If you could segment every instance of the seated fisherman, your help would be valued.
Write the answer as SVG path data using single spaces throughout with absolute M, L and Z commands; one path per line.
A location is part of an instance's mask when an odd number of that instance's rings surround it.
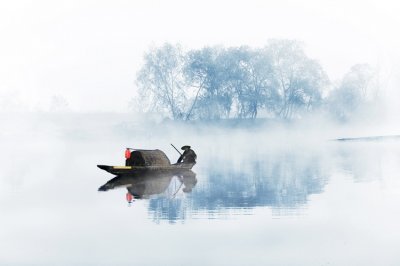
M 197 156 L 195 152 L 192 150 L 190 146 L 186 145 L 181 148 L 184 152 L 179 158 L 177 162 L 177 163 L 181 163 L 194 164 L 196 163 Z

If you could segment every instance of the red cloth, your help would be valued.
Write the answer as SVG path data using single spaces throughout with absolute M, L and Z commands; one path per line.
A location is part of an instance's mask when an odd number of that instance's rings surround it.
M 129 149 L 126 149 L 125 152 L 125 158 L 128 159 L 130 158 L 131 154 L 131 153 Z
M 130 202 L 133 200 L 133 196 L 128 192 L 126 195 L 126 199 L 129 203 Z

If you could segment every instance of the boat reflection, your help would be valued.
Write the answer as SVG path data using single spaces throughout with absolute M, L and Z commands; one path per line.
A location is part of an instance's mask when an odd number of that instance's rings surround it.
M 252 214 L 254 209 L 260 207 L 268 207 L 274 216 L 301 215 L 309 200 L 310 195 L 322 193 L 330 175 L 331 169 L 330 156 L 324 156 L 318 153 L 310 154 L 283 152 L 277 153 L 265 154 L 250 160 L 239 160 L 216 157 L 211 157 L 204 161 L 200 168 L 201 184 L 197 184 L 196 174 L 190 170 L 184 170 L 178 173 L 146 171 L 129 176 L 123 175 L 115 177 L 99 188 L 100 192 L 120 187 L 126 187 L 127 191 L 132 198 L 127 197 L 128 201 L 139 199 L 148 199 L 146 202 L 149 218 L 157 222 L 164 220 L 173 223 L 191 218 L 219 219 L 233 215 Z
M 176 194 L 180 189 L 185 193 L 190 193 L 197 183 L 196 174 L 190 170 L 185 170 L 178 173 L 165 172 L 161 171 L 146 171 L 130 175 L 119 175 L 113 178 L 99 188 L 98 191 L 107 191 L 113 189 L 126 187 L 128 192 L 127 196 L 127 200 L 130 201 L 134 199 L 149 199 L 150 196 L 162 194 L 168 189 L 174 177 L 178 180 L 180 184 L 178 188 L 174 193 Z M 131 195 L 131 199 L 129 195 Z
M 307 151 L 290 151 L 265 152 L 251 155 L 233 154 L 224 157 L 214 154 L 204 159 L 199 167 L 197 178 L 195 173 L 188 171 L 181 175 L 174 173 L 153 175 L 149 173 L 137 177 L 122 176 L 113 178 L 98 190 L 107 190 L 122 186 L 126 187 L 134 199 L 147 199 L 146 204 L 149 218 L 156 222 L 166 220 L 171 223 L 192 219 L 223 219 L 239 215 L 252 215 L 257 210 L 268 210 L 275 217 L 306 215 L 310 200 L 318 199 L 317 195 L 323 193 L 327 185 L 333 177 L 336 182 L 341 182 L 342 179 L 363 182 L 384 178 L 383 165 L 396 162 L 385 160 L 388 153 L 391 159 L 394 153 L 398 156 L 398 149 L 388 150 L 386 146 L 378 145 L 347 145 L 347 146 L 327 145 L 322 149 Z M 192 192 L 189 194 L 179 193 L 175 192 Z

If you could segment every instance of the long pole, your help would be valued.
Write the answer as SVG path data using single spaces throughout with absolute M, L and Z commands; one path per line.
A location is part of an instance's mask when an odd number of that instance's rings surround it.
M 182 154 L 172 143 L 171 145 L 181 156 Z

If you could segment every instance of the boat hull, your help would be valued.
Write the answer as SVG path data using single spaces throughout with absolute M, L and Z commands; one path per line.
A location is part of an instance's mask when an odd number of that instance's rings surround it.
M 97 167 L 108 172 L 112 174 L 119 175 L 127 175 L 142 174 L 146 172 L 154 172 L 165 173 L 178 174 L 185 171 L 190 170 L 191 170 L 194 164 L 171 164 L 171 165 L 164 166 L 166 165 L 160 166 L 115 166 L 101 165 L 97 165 Z

